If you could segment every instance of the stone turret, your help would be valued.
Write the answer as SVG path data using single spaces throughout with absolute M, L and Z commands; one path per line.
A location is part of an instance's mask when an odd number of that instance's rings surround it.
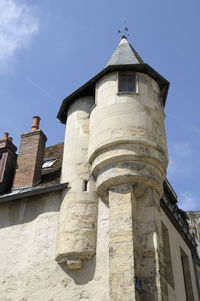
M 164 120 L 164 109 L 169 83 L 159 74 L 143 61 L 124 36 L 119 45 L 104 69 L 87 83 L 65 99 L 58 114 L 58 118 L 63 122 L 67 122 L 62 180 L 70 183 L 71 189 L 63 194 L 63 201 L 61 207 L 56 258 L 60 262 L 67 262 L 68 268 L 80 268 L 83 260 L 91 258 L 95 253 L 96 242 L 97 208 L 98 200 L 104 202 L 109 208 L 109 300 L 167 300 L 165 285 L 165 267 L 162 252 L 163 247 L 160 214 L 160 201 L 163 191 L 163 182 L 166 176 L 168 158 Z M 133 282 L 142 282 L 143 289 L 138 288 Z
M 97 210 L 98 198 L 95 187 L 95 184 L 92 178 L 88 158 L 89 126 L 89 113 L 94 103 L 94 97 L 85 97 L 81 98 L 77 98 L 69 108 L 67 120 L 63 162 L 61 182 L 69 182 L 70 191 L 64 194 L 60 213 L 60 217 L 58 241 L 56 255 L 56 260 L 59 262 L 66 262 L 69 269 L 73 269 L 82 268 L 82 260 L 91 258 L 96 253 L 96 240 L 97 218 Z

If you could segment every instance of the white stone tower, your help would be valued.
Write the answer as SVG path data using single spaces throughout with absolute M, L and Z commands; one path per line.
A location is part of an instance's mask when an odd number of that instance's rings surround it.
M 110 253 L 103 252 L 107 283 L 104 290 L 108 289 L 109 300 L 139 300 L 144 301 L 167 300 L 166 286 L 163 278 L 165 271 L 163 256 L 163 245 L 160 214 L 160 201 L 163 191 L 163 184 L 166 174 L 168 159 L 164 121 L 164 109 L 169 83 L 147 64 L 145 64 L 124 36 L 105 68 L 87 83 L 64 100 L 58 115 L 62 123 L 66 122 L 66 131 L 64 157 L 62 171 L 62 182 L 69 182 L 69 189 L 63 193 L 63 199 L 61 207 L 57 245 L 56 258 L 58 262 L 66 264 L 69 269 L 84 269 L 84 262 L 91 260 L 105 244 Z M 104 218 L 108 218 L 108 229 L 101 227 L 101 222 Z M 102 206 L 106 207 L 103 213 Z M 97 257 L 97 270 L 99 263 Z M 107 234 L 103 236 L 104 230 Z

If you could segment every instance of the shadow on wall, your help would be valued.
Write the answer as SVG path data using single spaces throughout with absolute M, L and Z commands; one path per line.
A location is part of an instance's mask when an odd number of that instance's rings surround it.
M 40 215 L 49 212 L 59 212 L 60 208 L 61 200 L 61 192 L 51 192 L 40 196 L 36 196 L 15 200 L 5 203 L 0 204 L 0 229 L 3 228 L 30 222 L 36 219 Z
M 93 280 L 95 272 L 96 266 L 96 256 L 94 256 L 94 257 L 90 259 L 83 262 L 83 268 L 79 270 L 70 270 L 68 269 L 66 264 L 64 263 L 59 264 L 60 268 L 71 278 L 74 280 L 75 284 L 79 285 L 83 285 Z

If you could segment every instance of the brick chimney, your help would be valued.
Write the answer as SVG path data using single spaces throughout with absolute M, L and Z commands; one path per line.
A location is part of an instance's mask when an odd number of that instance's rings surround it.
M 30 186 L 35 186 L 39 184 L 41 180 L 41 173 L 45 150 L 45 144 L 47 139 L 45 135 L 41 129 L 39 129 L 40 117 L 38 116 L 33 116 L 32 131 L 25 133 L 21 135 L 21 140 L 20 145 L 17 162 L 17 167 L 14 182 L 13 188 L 25 187 Z
M 17 158 L 16 151 L 17 150 L 16 146 L 12 143 L 12 139 L 6 131 L 1 139 L 0 137 L 0 194 L 4 193 L 9 192 L 12 186 L 14 174 L 15 173 L 16 163 Z

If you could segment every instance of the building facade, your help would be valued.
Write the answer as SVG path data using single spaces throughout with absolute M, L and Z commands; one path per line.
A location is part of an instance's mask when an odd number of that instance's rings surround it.
M 62 301 L 90 300 L 99 301 L 107 300 L 120 301 L 152 301 L 161 300 L 194 301 L 199 300 L 198 257 L 194 236 L 190 233 L 186 215 L 177 205 L 177 197 L 166 178 L 168 156 L 164 120 L 165 116 L 164 112 L 169 82 L 143 61 L 124 36 L 105 68 L 98 74 L 64 100 L 58 114 L 58 119 L 66 125 L 66 135 L 63 143 L 45 149 L 46 136 L 39 128 L 39 117 L 34 117 L 31 131 L 23 134 L 17 159 L 15 147 L 6 132 L 0 142 L 0 216 L 0 236 L 2 244 L 0 255 L 2 266 L 0 274 L 2 300 L 31 301 L 35 300 Z

